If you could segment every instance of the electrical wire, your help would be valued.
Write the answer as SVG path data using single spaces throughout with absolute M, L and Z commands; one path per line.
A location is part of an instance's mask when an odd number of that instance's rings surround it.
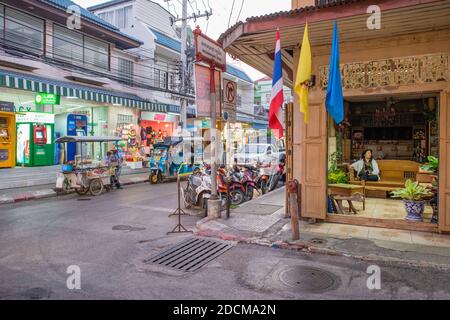
M 240 9 L 236 20 L 236 24 L 239 20 L 239 18 L 241 14 L 243 7 L 244 1 L 246 0 L 242 0 Z
M 230 26 L 231 19 L 234 8 L 235 0 L 233 0 L 231 9 L 228 22 L 228 26 L 227 28 L 231 27 Z

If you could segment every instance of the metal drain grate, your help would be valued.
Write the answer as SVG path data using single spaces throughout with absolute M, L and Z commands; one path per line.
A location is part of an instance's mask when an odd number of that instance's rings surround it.
M 340 283 L 340 279 L 332 273 L 318 268 L 306 266 L 293 266 L 295 267 L 290 267 L 284 270 L 279 274 L 279 278 L 281 282 L 290 287 L 303 291 L 315 293 L 322 293 L 326 291 L 332 290 L 338 287 Z
M 235 245 L 235 243 L 213 239 L 199 238 L 190 238 L 154 256 L 143 261 L 146 263 L 151 263 L 169 267 L 188 272 L 192 272 L 197 270 L 229 249 Z

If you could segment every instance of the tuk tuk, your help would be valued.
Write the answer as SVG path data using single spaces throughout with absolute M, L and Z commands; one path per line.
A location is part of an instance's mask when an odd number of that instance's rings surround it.
M 75 160 L 67 161 L 61 166 L 61 172 L 57 174 L 56 186 L 55 190 L 67 192 L 73 190 L 80 195 L 84 195 L 89 192 L 94 196 L 100 195 L 106 187 L 108 191 L 111 186 L 111 177 L 115 175 L 118 163 L 109 163 L 104 160 L 98 160 L 90 159 L 85 153 L 87 143 L 113 143 L 117 151 L 117 143 L 123 138 L 115 137 L 76 136 L 64 136 L 55 140 L 55 143 L 63 143 L 65 151 L 67 148 L 67 143 L 75 143 L 79 146 L 80 154 L 75 156 Z
M 155 144 L 153 147 L 153 151 L 150 160 L 150 173 L 149 180 L 151 184 L 157 184 L 158 182 L 162 182 L 167 179 L 186 176 L 192 173 L 197 166 L 193 163 L 187 163 L 183 161 L 183 137 L 166 137 L 162 143 Z

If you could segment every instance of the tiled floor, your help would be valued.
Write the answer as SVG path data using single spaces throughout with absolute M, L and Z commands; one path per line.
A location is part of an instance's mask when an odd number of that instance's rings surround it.
M 405 219 L 406 214 L 403 202 L 400 200 L 388 199 L 367 198 L 364 212 L 362 202 L 352 202 L 359 213 L 355 216 L 362 217 L 366 217 L 386 219 Z M 429 222 L 431 218 L 432 214 L 432 209 L 430 205 L 426 203 L 425 207 L 425 211 L 423 215 L 424 222 Z M 343 205 L 347 206 L 346 200 Z
M 390 241 L 409 244 L 413 244 L 437 247 L 443 247 L 450 248 L 450 235 L 437 234 L 428 232 L 421 232 L 402 230 L 361 226 L 327 223 L 309 224 L 302 222 L 300 227 L 300 231 L 305 230 L 303 231 L 323 236 L 341 238 L 357 238 L 361 239 Z

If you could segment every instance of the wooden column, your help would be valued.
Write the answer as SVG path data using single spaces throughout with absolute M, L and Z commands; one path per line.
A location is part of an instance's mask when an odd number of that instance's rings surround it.
M 439 230 L 441 231 L 450 232 L 450 126 L 448 125 L 450 122 L 450 90 L 442 91 L 440 96 L 439 115 L 439 133 L 440 137 L 439 158 L 440 165 L 439 166 Z
M 285 113 L 286 137 L 286 182 L 293 180 L 293 122 L 293 103 L 287 103 Z M 290 207 L 288 201 L 288 193 L 286 189 L 285 207 L 286 209 L 285 213 L 285 217 L 288 217 L 290 215 L 289 210 Z

